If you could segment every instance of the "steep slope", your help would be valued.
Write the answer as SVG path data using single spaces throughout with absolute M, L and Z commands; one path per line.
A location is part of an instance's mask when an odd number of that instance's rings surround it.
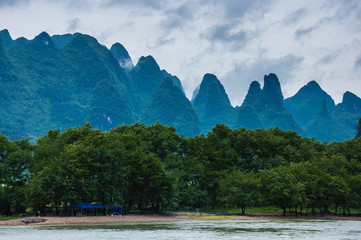
M 312 81 L 303 87 L 293 96 L 284 100 L 284 104 L 288 111 L 293 115 L 295 119 L 302 127 L 306 127 L 306 126 L 316 115 L 318 111 L 322 106 L 322 105 L 325 100 L 328 109 L 331 113 L 335 108 L 335 104 L 333 100 L 325 91 L 321 89 L 317 82 Z
M 33 137 L 38 137 L 53 128 L 66 128 L 83 124 L 91 119 L 90 112 L 94 115 L 99 107 L 93 101 L 100 95 L 106 97 L 98 92 L 103 92 L 97 85 L 103 79 L 107 79 L 110 83 L 116 90 L 111 96 L 120 101 L 117 106 L 121 106 L 123 111 L 113 116 L 116 124 L 133 121 L 133 115 L 129 109 L 135 97 L 129 93 L 134 92 L 123 70 L 113 55 L 106 47 L 99 44 L 97 40 L 87 35 L 75 34 L 72 40 L 60 50 L 47 33 L 43 32 L 32 40 L 21 38 L 13 42 L 6 50 L 6 54 L 9 58 L 9 62 L 13 65 L 15 76 L 19 83 L 13 85 L 20 89 L 15 97 L 9 98 L 11 102 L 7 108 L 13 118 L 11 123 L 22 127 L 21 130 Z M 114 110 L 105 108 L 109 113 Z M 123 115 L 129 114 L 129 118 Z M 92 106 L 94 111 L 89 110 Z
M 306 135 L 310 137 L 315 137 L 318 139 L 317 140 L 330 142 L 335 140 L 337 141 L 344 140 L 343 135 L 342 126 L 333 118 L 328 110 L 326 100 L 324 100 L 322 105 L 321 107 L 315 116 L 309 123 L 306 127 Z
M 132 110 L 134 106 L 135 102 L 134 96 L 130 93 L 134 92 L 133 86 L 127 77 L 123 69 L 120 67 L 118 62 L 110 51 L 104 46 L 98 43 L 96 39 L 87 35 L 79 34 L 68 44 L 62 49 L 63 56 L 69 61 L 70 65 L 65 74 L 69 76 L 74 84 L 78 92 L 80 105 L 89 106 L 91 98 L 89 91 L 92 91 L 99 81 L 106 78 L 118 90 L 120 95 L 127 101 Z
M 235 127 L 245 127 L 253 129 L 258 128 L 263 128 L 278 127 L 284 130 L 292 130 L 298 132 L 299 134 L 303 134 L 303 130 L 294 119 L 284 106 L 283 101 L 283 97 L 278 77 L 272 73 L 264 76 L 264 85 L 263 89 L 260 88 L 260 84 L 257 82 L 252 82 L 244 102 L 238 110 L 237 119 Z
M 356 126 L 360 117 L 361 117 L 361 100 L 359 97 L 352 93 L 347 91 L 348 92 L 344 93 L 342 102 L 337 105 L 335 110 L 332 114 L 333 118 L 337 121 L 342 125 L 342 129 L 338 130 L 343 133 L 343 139 L 349 139 L 354 137 L 356 133 Z
M 60 81 L 59 77 L 64 69 L 61 54 L 57 47 L 46 32 L 42 32 L 32 40 L 28 40 L 24 38 L 20 38 L 16 40 L 6 49 L 6 53 L 11 63 L 14 67 L 14 73 L 19 81 L 19 86 L 25 92 L 12 100 L 11 108 L 13 108 L 14 122 L 19 121 L 23 128 L 30 136 L 34 136 L 35 133 L 40 134 L 45 133 L 45 129 L 53 128 L 57 125 L 50 119 L 51 109 L 51 102 L 57 102 L 64 97 L 61 93 L 62 85 L 64 81 Z
M 125 49 L 123 45 L 119 43 L 116 43 L 111 46 L 110 50 L 115 57 L 118 61 L 121 67 L 125 69 L 130 70 L 134 67 L 134 65 L 130 56 L 129 55 L 128 51 Z
M 11 45 L 14 41 L 11 37 L 10 34 L 7 29 L 5 29 L 0 31 L 0 36 L 2 39 L 2 44 L 4 48 L 6 48 Z
M 197 94 L 192 101 L 193 108 L 199 117 L 200 121 L 201 131 L 207 133 L 205 132 L 211 131 L 215 124 L 220 123 L 224 123 L 232 127 L 234 120 L 234 110 L 231 104 L 223 86 L 216 76 L 208 73 L 204 75 L 204 76 Z
M 7 56 L 3 47 L 3 42 L 0 34 L 0 116 L 1 114 L 0 123 L 0 134 L 7 136 L 11 140 L 16 139 L 20 139 L 26 137 L 27 135 L 24 131 L 24 122 L 20 119 L 16 117 L 21 114 L 21 107 L 23 103 L 23 99 L 28 95 L 26 90 L 15 74 L 15 70 L 13 66 L 10 62 Z
M 156 90 L 144 108 L 141 115 L 141 121 L 149 125 L 158 121 L 164 125 L 173 126 L 178 130 L 176 131 L 187 136 L 193 136 L 199 134 L 200 131 L 199 126 L 199 121 L 198 117 L 194 111 L 189 100 L 185 96 L 181 90 L 176 86 L 174 84 L 172 79 L 166 78 L 160 86 Z
M 135 67 L 130 71 L 133 81 L 136 92 L 139 102 L 137 105 L 137 109 L 135 109 L 136 113 L 140 113 L 143 109 L 145 102 L 146 104 L 154 92 L 160 85 L 164 79 L 163 75 L 155 59 L 151 55 L 146 57 L 141 57 Z
M 98 83 L 92 92 L 92 96 L 90 108 L 90 114 L 89 121 L 93 127 L 105 130 L 109 130 L 119 125 L 128 124 L 134 123 L 134 118 L 133 114 L 125 100 L 119 93 L 117 89 L 107 80 L 103 80 L 98 82 Z
M 183 92 L 184 92 L 184 90 L 181 83 L 180 79 L 176 76 L 172 75 L 165 70 L 163 68 L 161 71 L 163 75 L 163 78 L 167 78 L 168 77 L 172 79 L 174 84 Z

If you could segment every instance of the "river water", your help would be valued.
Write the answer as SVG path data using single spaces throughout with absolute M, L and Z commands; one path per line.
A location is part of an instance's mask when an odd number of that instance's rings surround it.
M 211 221 L 199 221 L 194 220 L 190 221 L 158 222 L 97 224 L 77 225 L 37 226 L 0 226 L 0 239 L 9 240 L 19 239 L 24 240 L 49 239 L 63 240 L 74 239 L 84 240 L 95 239 L 155 239 L 159 240 L 166 239 L 205 239 L 209 240 L 222 239 L 325 239 L 361 239 L 361 221 L 351 221 L 347 220 L 333 221 L 311 221 L 275 220 L 233 220 Z

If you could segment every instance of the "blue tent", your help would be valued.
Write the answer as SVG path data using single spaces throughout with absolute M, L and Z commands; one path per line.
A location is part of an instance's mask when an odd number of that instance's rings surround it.
M 70 207 L 74 208 L 78 208 L 85 209 L 94 208 L 93 205 L 90 204 L 86 202 L 81 202 L 83 203 L 73 205 Z
M 82 216 L 83 212 L 83 209 L 94 209 L 95 207 L 96 211 L 96 216 L 98 216 L 98 209 L 101 208 L 107 208 L 106 206 L 102 205 L 99 203 L 98 202 L 94 204 L 90 204 L 86 202 L 83 202 L 79 204 L 75 204 L 71 206 L 72 210 L 72 217 L 73 215 L 73 210 L 74 208 L 78 208 L 82 210 L 81 211 L 78 216 Z

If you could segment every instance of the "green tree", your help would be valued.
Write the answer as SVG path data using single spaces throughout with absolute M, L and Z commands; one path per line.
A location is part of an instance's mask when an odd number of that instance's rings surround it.
M 241 208 L 242 214 L 245 214 L 246 207 L 257 206 L 260 200 L 260 180 L 257 175 L 252 172 L 245 174 L 239 171 L 234 171 L 229 175 L 224 178 L 221 182 L 220 187 L 222 195 L 226 203 L 231 207 L 235 206 Z

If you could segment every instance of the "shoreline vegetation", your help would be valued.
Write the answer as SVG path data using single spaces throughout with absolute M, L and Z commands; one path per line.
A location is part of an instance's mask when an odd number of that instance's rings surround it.
M 305 138 L 292 131 L 284 131 L 278 128 L 249 130 L 244 128 L 232 129 L 222 124 L 218 124 L 207 134 L 188 138 L 178 134 L 174 128 L 165 126 L 159 123 L 149 126 L 139 123 L 119 126 L 106 132 L 94 128 L 89 124 L 64 130 L 51 130 L 33 145 L 26 139 L 11 141 L 0 134 L 0 216 L 15 216 L 24 217 L 38 215 L 44 216 L 103 215 L 118 213 L 117 207 L 123 206 L 124 214 L 144 213 L 143 214 L 186 211 L 228 216 L 242 214 L 265 214 L 298 215 L 298 220 L 305 214 L 336 215 L 341 214 L 350 216 L 361 213 L 361 138 L 352 139 L 342 142 L 322 143 L 313 139 Z
M 300 215 L 296 216 L 292 214 L 284 216 L 283 213 L 256 214 L 236 215 L 221 215 L 201 213 L 179 212 L 171 212 L 173 213 L 161 214 L 131 214 L 120 216 L 104 216 L 62 217 L 56 217 L 52 216 L 48 217 L 32 218 L 22 218 L 6 220 L 0 220 L 0 226 L 15 226 L 32 225 L 30 226 L 39 225 L 60 225 L 83 224 L 98 224 L 115 223 L 138 222 L 159 222 L 197 220 L 214 220 L 218 221 L 227 220 L 325 220 L 323 221 L 331 220 L 350 220 L 361 221 L 361 215 L 337 215 L 331 214 L 323 215 L 319 214 L 313 215 Z

